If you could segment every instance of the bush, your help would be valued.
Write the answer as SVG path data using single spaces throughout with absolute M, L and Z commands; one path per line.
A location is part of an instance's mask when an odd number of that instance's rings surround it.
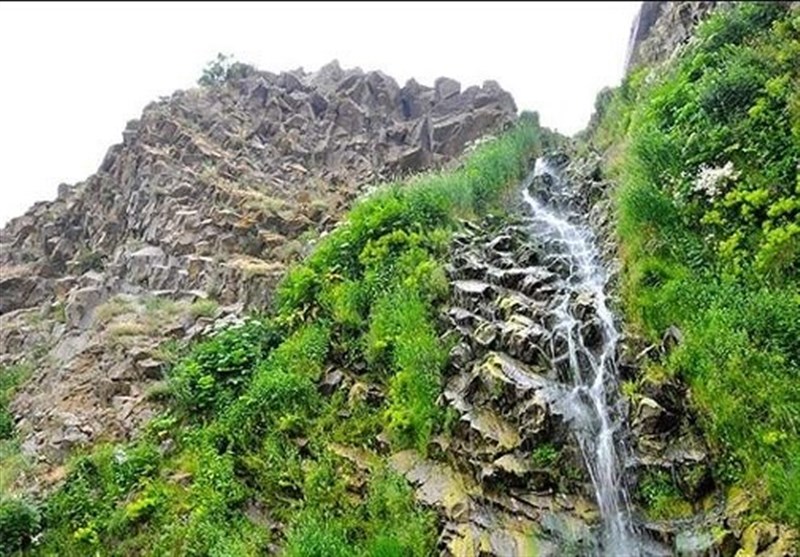
M 196 345 L 188 356 L 178 363 L 173 369 L 170 375 L 171 388 L 180 406 L 188 412 L 208 413 L 227 405 L 243 388 L 264 354 L 279 341 L 279 336 L 275 328 L 269 323 L 260 319 L 250 319 L 241 326 L 233 326 L 223 330 Z
M 29 546 L 33 538 L 39 533 L 41 526 L 41 517 L 37 508 L 29 502 L 20 499 L 11 498 L 0 500 L 0 552 L 4 555 L 10 555 Z
M 198 84 L 202 86 L 211 87 L 223 85 L 226 81 L 244 77 L 255 70 L 251 66 L 235 61 L 233 55 L 226 55 L 219 52 L 215 59 L 207 63 L 202 72 L 201 76 L 198 80 Z
M 250 443 L 274 431 L 290 432 L 302 427 L 317 408 L 318 395 L 315 383 L 321 374 L 323 364 L 328 348 L 328 329 L 322 325 L 308 325 L 298 330 L 273 352 L 258 368 L 249 387 L 225 413 L 222 420 L 224 430 L 244 448 Z

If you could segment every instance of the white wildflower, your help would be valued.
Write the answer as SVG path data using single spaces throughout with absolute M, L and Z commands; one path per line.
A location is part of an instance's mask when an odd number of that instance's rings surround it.
M 713 167 L 701 166 L 700 171 L 695 181 L 693 191 L 703 193 L 711 200 L 718 198 L 722 192 L 722 190 L 730 181 L 735 180 L 739 177 L 739 173 L 735 171 L 732 161 L 728 161 L 723 167 Z

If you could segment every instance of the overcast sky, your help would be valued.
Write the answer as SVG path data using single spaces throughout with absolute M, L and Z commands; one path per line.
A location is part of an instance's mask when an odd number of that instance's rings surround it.
M 621 78 L 629 30 L 639 3 L 444 3 L 344 4 L 208 3 L 56 4 L 0 3 L 0 65 L 3 75 L 0 91 L 0 225 L 25 211 L 35 201 L 55 198 L 58 184 L 79 182 L 95 171 L 109 146 L 120 141 L 125 122 L 138 117 L 146 103 L 176 90 L 193 86 L 206 62 L 222 51 L 265 70 L 278 71 L 301 67 L 312 72 L 336 57 L 343 67 L 384 70 L 401 84 L 411 77 L 428 86 L 441 74 L 459 80 L 464 87 L 493 79 L 512 93 L 520 109 L 538 110 L 543 124 L 571 134 L 584 127 L 590 115 L 595 95 L 602 86 L 617 84 Z

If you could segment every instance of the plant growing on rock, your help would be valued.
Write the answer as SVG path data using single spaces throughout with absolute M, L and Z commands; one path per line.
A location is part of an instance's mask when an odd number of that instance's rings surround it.
M 428 174 L 409 183 L 388 185 L 357 203 L 344 224 L 318 241 L 312 254 L 289 271 L 278 290 L 273 315 L 249 318 L 243 326 L 229 327 L 188 347 L 168 374 L 172 403 L 135 443 L 97 451 L 71 464 L 67 480 L 45 503 L 47 524 L 40 551 L 85 554 L 103 546 L 121 554 L 207 554 L 256 555 L 276 539 L 263 524 L 286 524 L 282 550 L 286 555 L 391 555 L 428 556 L 436 550 L 435 514 L 418 508 L 406 480 L 386 470 L 377 451 L 380 433 L 387 431 L 393 448 L 416 447 L 425 452 L 433 435 L 443 427 L 438 399 L 446 353 L 438 341 L 435 310 L 448 288 L 440 267 L 459 217 L 483 213 L 524 170 L 538 139 L 537 128 L 524 124 L 504 136 L 480 146 L 456 172 Z M 367 455 L 357 466 L 335 453 L 336 444 L 344 444 Z M 339 380 L 326 386 L 320 381 L 339 372 Z

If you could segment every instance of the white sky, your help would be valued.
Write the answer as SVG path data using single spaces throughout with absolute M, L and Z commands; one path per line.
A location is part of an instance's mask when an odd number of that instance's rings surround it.
M 493 78 L 513 94 L 519 109 L 538 110 L 543 124 L 571 134 L 581 129 L 589 120 L 595 95 L 603 85 L 616 85 L 621 78 L 629 30 L 639 2 L 448 3 L 338 4 L 214 3 L 48 4 L 0 3 L 0 174 L 0 225 L 23 212 L 35 201 L 55 198 L 58 183 L 78 183 L 96 170 L 109 146 L 120 141 L 125 122 L 138 117 L 147 102 L 194 84 L 205 64 L 221 51 L 264 70 L 277 71 L 301 67 L 310 72 L 337 57 L 343 67 L 383 70 L 403 84 L 410 76 L 429 86 L 441 74 L 459 80 L 464 87 Z

